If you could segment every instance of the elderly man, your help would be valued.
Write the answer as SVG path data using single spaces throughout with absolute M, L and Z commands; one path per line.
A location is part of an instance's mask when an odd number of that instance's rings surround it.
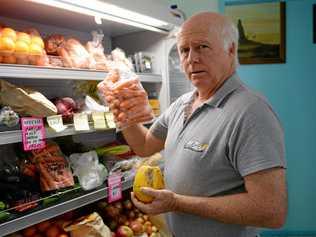
M 139 115 L 139 119 L 130 120 L 128 126 L 122 130 L 127 142 L 138 155 L 147 156 L 164 149 L 165 165 L 165 177 L 166 189 L 156 190 L 144 187 L 143 192 L 154 197 L 154 202 L 147 204 L 141 203 L 132 195 L 132 199 L 135 205 L 144 212 L 151 214 L 165 213 L 170 229 L 176 237 L 197 237 L 201 236 L 226 237 L 255 237 L 258 231 L 257 227 L 279 228 L 284 224 L 287 211 L 287 193 L 286 188 L 283 132 L 277 116 L 264 98 L 254 93 L 243 84 L 236 73 L 238 40 L 238 32 L 230 20 L 218 13 L 202 12 L 193 16 L 183 24 L 177 37 L 177 45 L 183 70 L 196 89 L 178 98 L 155 122 L 149 130 L 141 125 L 142 119 L 150 117 L 147 111 Z M 148 100 L 143 96 L 144 104 Z

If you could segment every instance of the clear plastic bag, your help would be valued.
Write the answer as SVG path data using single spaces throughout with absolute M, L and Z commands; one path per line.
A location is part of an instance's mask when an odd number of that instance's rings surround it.
M 100 164 L 99 161 L 97 154 L 94 150 L 89 152 L 83 153 L 77 153 L 70 155 L 69 159 L 73 170 L 74 175 L 78 177 L 79 182 L 81 186 L 84 190 L 90 190 L 95 188 L 103 184 L 103 183 L 106 179 L 108 172 L 104 165 Z
M 132 66 L 128 64 L 129 61 L 120 54 L 124 53 L 117 50 L 118 52 L 114 53 L 113 62 L 116 62 L 115 66 L 106 77 L 105 80 L 98 84 L 98 88 L 99 96 L 103 102 L 109 105 L 112 112 L 115 115 L 117 127 L 121 129 L 127 127 L 133 123 L 144 122 L 150 122 L 153 118 L 153 113 L 148 101 L 148 97 L 146 92 L 142 86 L 138 77 L 131 69 Z

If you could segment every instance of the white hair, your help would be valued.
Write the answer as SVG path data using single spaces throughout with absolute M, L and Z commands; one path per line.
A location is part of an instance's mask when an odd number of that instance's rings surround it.
M 233 42 L 235 45 L 235 64 L 236 68 L 239 64 L 238 55 L 238 49 L 239 33 L 237 28 L 233 22 L 231 20 L 227 19 L 228 20 L 225 20 L 223 25 L 221 34 L 223 41 L 223 46 L 226 51 L 228 51 L 229 48 L 232 44 Z

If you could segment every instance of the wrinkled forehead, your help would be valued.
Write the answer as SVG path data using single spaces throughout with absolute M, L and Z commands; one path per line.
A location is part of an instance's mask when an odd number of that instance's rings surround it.
M 210 42 L 218 40 L 220 36 L 219 32 L 214 28 L 210 26 L 202 25 L 204 26 L 199 26 L 187 28 L 181 28 L 177 35 L 177 41 L 178 45 L 193 42 L 197 42 L 206 41 Z

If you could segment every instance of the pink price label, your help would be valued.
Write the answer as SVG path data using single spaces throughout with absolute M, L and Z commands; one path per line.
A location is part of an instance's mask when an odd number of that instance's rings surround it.
M 108 202 L 110 203 L 121 199 L 122 197 L 122 184 L 121 180 L 122 176 L 121 173 L 112 173 L 108 178 Z
M 21 118 L 22 135 L 22 139 L 24 151 L 39 149 L 43 149 L 46 145 L 45 138 L 46 138 L 45 134 L 45 130 L 43 120 L 42 118 L 30 117 Z

